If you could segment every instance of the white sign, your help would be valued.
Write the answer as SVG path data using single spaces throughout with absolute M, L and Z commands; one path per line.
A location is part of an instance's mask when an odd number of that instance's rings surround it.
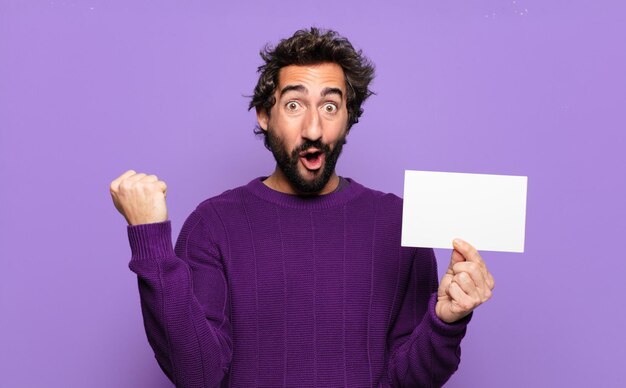
M 518 176 L 416 171 L 406 170 L 405 174 L 402 234 L 402 246 L 442 248 L 452 248 L 452 240 L 457 237 L 467 241 L 479 250 L 493 251 L 524 252 L 527 176 Z

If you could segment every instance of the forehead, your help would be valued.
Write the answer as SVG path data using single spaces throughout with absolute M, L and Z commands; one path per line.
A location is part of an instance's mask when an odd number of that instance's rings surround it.
M 295 85 L 300 84 L 304 86 L 309 90 L 318 88 L 333 87 L 340 88 L 345 94 L 345 82 L 343 69 L 337 63 L 322 63 L 311 65 L 291 65 L 281 68 L 279 72 L 277 92 L 287 85 Z

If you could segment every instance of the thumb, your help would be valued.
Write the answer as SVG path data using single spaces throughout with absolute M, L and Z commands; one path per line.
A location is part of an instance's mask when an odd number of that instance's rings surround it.
M 465 257 L 458 251 L 455 249 L 453 249 L 451 256 L 450 262 L 447 271 L 448 274 L 453 274 L 453 268 L 455 264 L 466 261 Z

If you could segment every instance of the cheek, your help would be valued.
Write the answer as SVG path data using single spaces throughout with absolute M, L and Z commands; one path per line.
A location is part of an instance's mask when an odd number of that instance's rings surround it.
M 343 136 L 347 133 L 347 119 L 345 118 L 338 119 L 327 123 L 327 128 L 326 132 L 328 136 L 328 142 L 335 142 L 339 138 Z
M 300 134 L 301 123 L 301 119 L 296 117 L 287 117 L 284 115 L 277 114 L 270 118 L 269 125 L 270 128 L 287 143 L 292 143 L 297 140 Z
M 348 119 L 349 117 L 348 112 L 346 109 L 342 109 L 337 116 L 334 117 L 332 125 L 336 128 L 336 132 L 340 132 L 346 130 L 347 130 L 348 124 Z

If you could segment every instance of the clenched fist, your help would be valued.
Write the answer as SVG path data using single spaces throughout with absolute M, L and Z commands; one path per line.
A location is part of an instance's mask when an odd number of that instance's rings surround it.
M 158 180 L 157 175 L 147 175 L 143 173 L 137 173 L 133 170 L 129 170 L 110 183 L 110 191 L 114 204 L 117 209 L 125 218 L 130 225 L 144 224 L 162 222 L 167 220 L 166 195 L 167 187 L 165 182 Z

